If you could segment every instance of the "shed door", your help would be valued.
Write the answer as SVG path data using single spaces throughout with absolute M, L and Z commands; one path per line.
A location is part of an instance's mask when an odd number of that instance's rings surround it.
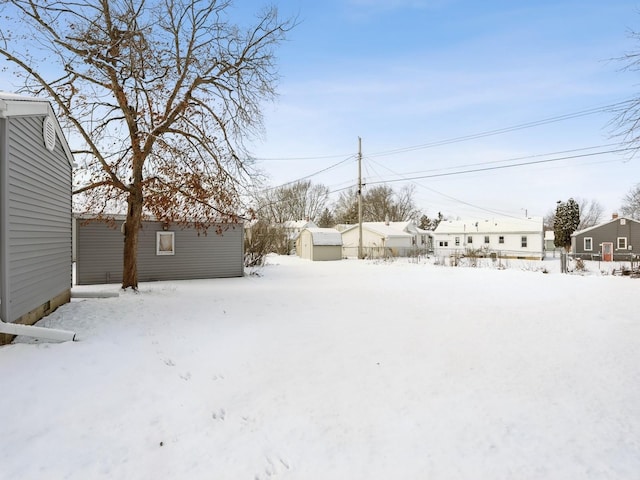
M 602 243 L 602 257 L 603 261 L 612 261 L 613 259 L 613 243 L 611 242 L 606 242 Z

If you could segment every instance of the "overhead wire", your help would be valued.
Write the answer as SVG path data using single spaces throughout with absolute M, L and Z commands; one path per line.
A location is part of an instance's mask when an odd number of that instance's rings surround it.
M 370 153 L 368 157 L 386 156 L 396 154 L 409 152 L 417 150 L 452 144 L 511 132 L 566 120 L 581 117 L 613 110 L 631 102 L 629 100 L 603 106 L 590 108 L 582 111 L 556 116 L 497 129 L 461 136 L 431 142 L 407 147 L 402 147 L 390 150 Z
M 417 145 L 370 153 L 365 157 L 369 159 L 377 157 L 387 156 L 456 143 L 502 134 L 552 123 L 617 109 L 629 103 L 629 100 L 592 108 L 576 112 L 556 116 L 497 129 Z M 585 156 L 591 156 L 633 150 L 629 148 L 572 156 L 514 164 L 458 171 L 387 180 L 369 181 L 368 184 L 375 184 L 402 181 L 407 181 L 456 175 L 508 168 L 552 162 Z M 612 146 L 617 144 L 609 144 L 598 147 L 589 147 L 546 154 L 541 154 L 508 160 L 493 161 L 424 171 L 423 172 L 462 168 L 479 165 L 487 165 L 516 160 L 568 153 Z M 276 186 L 267 188 L 261 191 L 267 191 L 287 186 L 316 176 L 339 166 L 355 158 L 356 154 L 346 154 L 346 157 L 334 164 L 304 176 Z M 344 155 L 324 155 L 322 156 L 310 156 L 271 158 L 262 158 L 256 157 L 255 160 L 271 161 L 276 160 L 312 160 L 343 157 Z M 351 188 L 353 184 L 349 186 L 332 190 L 331 194 Z
M 590 157 L 604 154 L 625 152 L 635 150 L 632 146 L 623 148 L 600 152 L 588 153 L 577 155 L 573 155 L 549 159 L 526 162 L 522 162 L 513 164 L 470 169 L 451 172 L 438 173 L 395 179 L 372 181 L 367 182 L 370 184 L 389 183 L 401 181 L 408 181 L 421 179 L 441 177 L 497 170 L 539 164 L 548 163 L 578 158 Z

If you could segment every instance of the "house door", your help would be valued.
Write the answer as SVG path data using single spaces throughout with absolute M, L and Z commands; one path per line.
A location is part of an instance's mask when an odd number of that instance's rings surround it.
M 613 243 L 611 242 L 603 242 L 602 245 L 602 257 L 603 261 L 613 261 Z

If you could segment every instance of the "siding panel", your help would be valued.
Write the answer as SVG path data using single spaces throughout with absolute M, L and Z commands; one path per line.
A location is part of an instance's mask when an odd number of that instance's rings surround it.
M 62 139 L 58 138 L 53 152 L 49 152 L 44 146 L 42 138 L 42 124 L 44 117 L 13 117 L 8 120 L 8 203 L 5 238 L 8 250 L 8 276 L 11 280 L 9 291 L 8 321 L 13 321 L 71 288 L 71 168 L 62 147 Z
M 138 281 L 143 282 L 152 281 L 234 277 L 243 276 L 243 227 L 239 224 L 232 226 L 219 235 L 215 233 L 215 228 L 211 228 L 206 235 L 198 235 L 194 229 L 173 228 L 175 251 L 174 255 L 156 255 L 156 232 L 163 230 L 160 222 L 144 222 L 139 236 L 138 249 Z M 76 271 L 78 284 L 118 283 L 122 281 L 123 251 L 123 236 L 118 228 L 112 228 L 102 222 L 77 220 L 76 228 L 77 244 L 77 258 Z

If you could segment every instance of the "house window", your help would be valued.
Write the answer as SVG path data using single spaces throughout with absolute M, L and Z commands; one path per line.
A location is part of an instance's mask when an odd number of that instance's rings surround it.
M 467 242 L 468 244 L 472 244 L 473 243 L 473 239 L 472 236 L 468 236 L 467 238 Z
M 618 237 L 617 240 L 617 249 L 622 249 L 626 250 L 627 248 L 627 238 L 625 237 Z
M 527 246 L 527 236 L 522 236 L 521 239 L 521 246 L 522 248 L 526 248 Z
M 425 245 L 426 244 L 426 240 L 425 235 L 421 235 L 421 245 Z
M 592 251 L 593 249 L 593 241 L 591 237 L 585 237 L 584 240 L 584 250 L 587 251 Z
M 448 247 L 448 241 L 440 241 L 439 244 L 440 247 Z
M 484 242 L 485 244 L 489 244 L 490 242 L 490 237 L 488 236 L 484 236 Z
M 416 243 L 416 237 L 414 237 L 416 236 L 412 237 L 412 245 L 414 245 L 415 247 Z
M 503 236 L 499 236 L 499 244 L 504 244 L 505 242 L 505 237 Z
M 460 237 L 455 237 L 455 246 L 460 246 Z
M 174 232 L 158 231 L 160 232 L 156 232 L 156 255 L 175 255 Z

